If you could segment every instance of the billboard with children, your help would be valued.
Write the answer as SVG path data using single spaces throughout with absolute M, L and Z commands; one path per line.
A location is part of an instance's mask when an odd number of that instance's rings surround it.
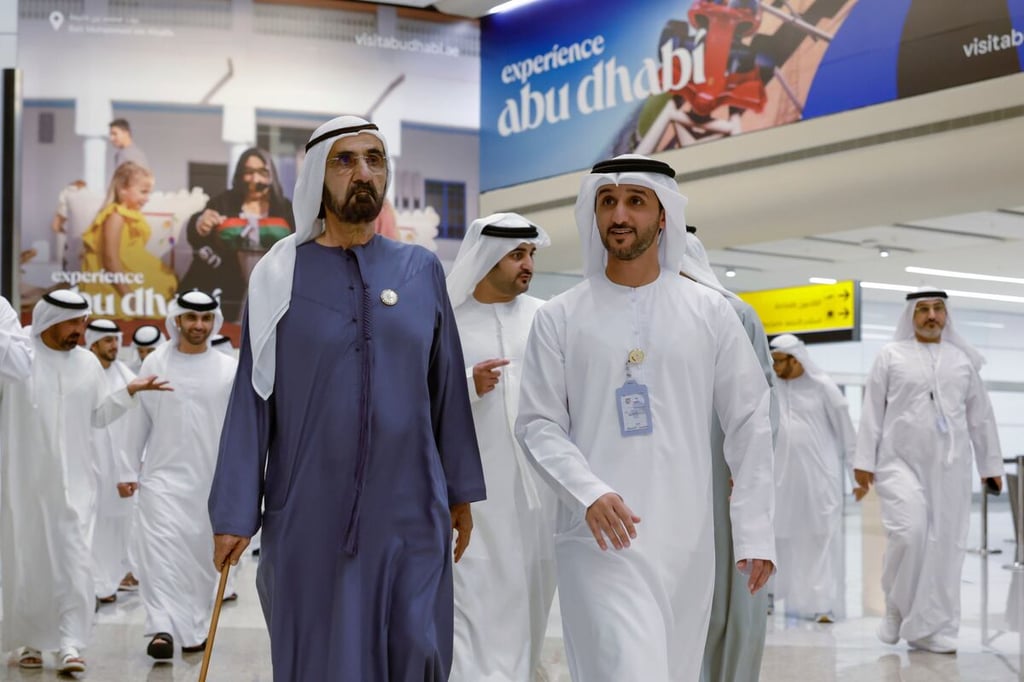
M 439 237 L 458 236 L 458 223 L 477 213 L 478 167 L 479 30 L 476 22 L 370 3 L 329 8 L 320 3 L 178 3 L 171 0 L 69 12 L 39 0 L 19 2 L 18 67 L 23 73 L 21 269 L 20 288 L 23 314 L 50 289 L 70 287 L 89 297 L 94 315 L 124 321 L 123 330 L 164 317 L 174 294 L 197 288 L 219 298 L 228 324 L 225 332 L 237 339 L 250 271 L 268 249 L 295 229 L 290 199 L 308 135 L 321 123 L 340 114 L 355 114 L 374 120 L 387 138 L 396 173 L 376 230 L 384 236 L 420 243 L 435 250 L 452 250 Z M 438 186 L 444 190 L 444 204 L 433 199 Z M 458 211 L 448 209 L 460 196 L 463 204 Z
M 481 182 L 485 191 L 588 168 L 599 159 L 622 153 L 655 153 L 1020 72 L 1024 61 L 1024 0 L 824 0 L 648 0 L 640 4 L 608 0 L 548 0 L 487 17 L 482 21 L 481 98 Z

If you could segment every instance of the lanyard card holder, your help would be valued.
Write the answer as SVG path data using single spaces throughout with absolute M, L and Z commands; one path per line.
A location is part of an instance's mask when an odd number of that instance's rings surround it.
M 625 384 L 616 390 L 616 405 L 620 428 L 620 434 L 624 437 L 646 435 L 652 434 L 653 428 L 650 400 L 647 386 L 628 379 Z

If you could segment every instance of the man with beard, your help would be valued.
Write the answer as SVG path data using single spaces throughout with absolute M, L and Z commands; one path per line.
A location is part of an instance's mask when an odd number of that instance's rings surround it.
M 551 244 L 547 232 L 515 213 L 499 213 L 473 221 L 446 280 L 466 358 L 466 374 L 489 498 L 474 507 L 474 544 L 455 568 L 455 641 L 451 682 L 474 682 L 490 679 L 524 682 L 548 679 L 540 661 L 555 583 L 552 546 L 554 495 L 538 478 L 514 437 L 523 353 L 533 317 L 543 301 L 525 294 L 531 282 L 535 251 Z
M 186 292 L 195 288 L 211 292 L 221 288 L 221 306 L 226 321 L 235 322 L 239 317 L 252 265 L 276 242 L 294 231 L 294 222 L 291 202 L 284 196 L 270 155 L 258 148 L 249 148 L 242 153 L 236 165 L 230 189 L 209 200 L 205 209 L 190 218 L 186 230 L 188 242 L 193 247 L 193 260 L 180 285 L 180 291 Z
M 860 499 L 871 485 L 876 485 L 888 542 L 883 559 L 882 585 L 887 609 L 876 635 L 888 645 L 905 638 L 911 647 L 937 653 L 955 653 L 960 619 L 960 580 L 970 520 L 972 454 L 984 484 L 1001 490 L 1002 456 L 992 406 L 978 372 L 985 359 L 954 329 L 946 307 L 947 292 L 926 286 L 907 295 L 907 304 L 892 341 L 881 349 L 868 375 L 853 466 Z
M 296 234 L 278 242 L 253 271 L 238 373 L 228 411 L 209 507 L 215 535 L 215 564 L 236 563 L 261 522 L 263 531 L 257 584 L 270 635 L 275 680 L 409 680 L 439 682 L 448 678 L 452 657 L 452 529 L 459 531 L 453 554 L 457 562 L 467 547 L 472 524 L 469 503 L 485 498 L 484 483 L 468 397 L 463 357 L 440 262 L 427 250 L 374 235 L 373 222 L 380 211 L 391 175 L 385 141 L 375 125 L 357 117 L 341 116 L 314 130 L 295 190 Z
M 230 358 L 209 348 L 208 338 L 219 329 L 223 321 L 217 301 L 204 292 L 194 291 L 180 295 L 169 304 L 166 326 L 172 339 L 144 360 L 142 372 L 158 371 L 174 383 L 177 390 L 172 395 L 143 397 L 135 452 L 146 453 L 138 475 L 138 499 L 131 539 L 133 567 L 140 583 L 139 592 L 146 611 L 145 634 L 151 637 L 146 653 L 159 661 L 173 658 L 175 637 L 181 642 L 183 653 L 203 651 L 218 577 L 212 565 L 209 518 L 195 512 L 208 496 L 217 456 L 217 447 L 236 365 Z
M 3 566 L 3 651 L 20 648 L 17 658 L 21 668 L 41 668 L 43 650 L 58 650 L 57 667 L 61 673 L 82 672 L 87 667 L 80 650 L 88 645 L 92 633 L 95 593 L 90 547 L 95 516 L 96 482 L 92 459 L 92 429 L 112 422 L 134 404 L 131 397 L 142 390 L 172 390 L 153 376 L 134 378 L 125 387 L 109 395 L 101 366 L 91 354 L 77 345 L 85 329 L 89 305 L 84 297 L 68 289 L 46 293 L 33 309 L 31 336 L 34 357 L 30 374 L 22 381 L 0 381 L 0 438 L 3 443 L 0 546 Z
M 734 477 L 731 514 L 737 568 L 749 574 L 747 588 L 754 593 L 768 581 L 774 562 L 772 454 L 769 385 L 734 310 L 719 293 L 679 275 L 686 247 L 685 198 L 679 193 L 674 170 L 664 163 L 636 155 L 625 155 L 597 164 L 584 179 L 575 211 L 584 253 L 584 281 L 543 305 L 536 315 L 526 348 L 516 436 L 559 497 L 555 541 L 560 601 L 570 673 L 576 682 L 629 681 L 690 682 L 700 676 L 714 582 L 711 422 L 716 413 L 724 433 L 724 455 Z
M 783 334 L 774 338 L 771 344 L 774 370 L 780 380 L 775 388 L 780 402 L 780 427 L 775 459 L 776 506 L 775 529 L 780 572 L 776 580 L 776 595 L 784 599 L 786 617 L 814 618 L 818 623 L 829 623 L 844 615 L 845 587 L 843 559 L 843 524 L 844 467 L 852 461 L 856 439 L 847 401 L 837 385 L 812 360 L 805 344 L 793 334 Z
M 130 419 L 125 418 L 94 430 L 94 441 L 97 483 L 97 507 L 96 524 L 92 544 L 95 574 L 96 596 L 101 604 L 114 603 L 123 578 L 128 579 L 128 533 L 131 522 L 132 503 L 123 492 L 123 485 L 136 457 L 128 453 Z M 117 359 L 121 344 L 121 331 L 116 323 L 107 319 L 98 319 L 89 322 L 85 332 L 85 346 L 91 350 L 102 366 L 108 393 L 113 393 L 123 388 L 135 378 L 135 374 Z

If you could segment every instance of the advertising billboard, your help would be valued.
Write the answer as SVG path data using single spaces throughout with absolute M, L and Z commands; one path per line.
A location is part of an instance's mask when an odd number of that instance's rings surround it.
M 336 8 L 315 2 L 185 3 L 163 0 L 145 3 L 85 3 L 79 12 L 39 0 L 19 2 L 18 66 L 22 73 L 23 93 L 20 288 L 23 314 L 49 289 L 71 286 L 90 298 L 94 316 L 121 320 L 126 333 L 146 321 L 161 321 L 174 294 L 197 287 L 219 298 L 228 324 L 224 332 L 237 339 L 249 273 L 268 248 L 295 229 L 290 200 L 308 136 L 320 123 L 344 113 L 373 119 L 387 138 L 395 170 L 390 195 L 377 225 L 378 233 L 438 249 L 437 237 L 454 236 L 477 211 L 478 169 L 479 29 L 476 22 L 370 3 L 344 3 Z
M 587 168 L 599 159 L 623 153 L 651 154 L 1019 72 L 1024 54 L 1024 0 L 1012 0 L 665 0 L 625 3 L 608 0 L 551 0 L 484 18 L 482 26 L 481 87 L 481 183 L 484 191 Z

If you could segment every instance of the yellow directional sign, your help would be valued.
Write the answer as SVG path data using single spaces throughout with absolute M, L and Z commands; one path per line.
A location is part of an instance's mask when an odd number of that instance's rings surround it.
M 832 284 L 821 284 L 748 292 L 737 294 L 755 309 L 764 326 L 767 336 L 773 336 L 784 333 L 803 334 L 848 330 L 852 333 L 859 327 L 858 315 L 859 311 L 856 281 L 843 281 Z

